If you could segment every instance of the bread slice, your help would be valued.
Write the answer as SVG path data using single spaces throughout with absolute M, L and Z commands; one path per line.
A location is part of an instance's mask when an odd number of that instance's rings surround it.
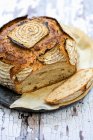
M 50 93 L 48 97 L 46 98 L 46 102 L 52 104 L 58 104 L 68 102 L 78 97 L 86 91 L 93 83 L 93 69 L 83 69 L 81 70 L 80 70 L 66 81 L 60 86 Z
M 71 76 L 76 72 L 77 66 L 77 52 L 75 48 L 76 44 L 75 40 L 68 34 L 64 31 L 56 19 L 48 17 L 38 17 L 30 19 L 26 17 L 21 17 L 9 22 L 0 29 L 0 68 L 1 66 L 0 73 L 0 84 L 1 84 L 10 88 L 14 90 L 18 93 L 22 93 L 34 91 L 38 89 L 61 81 Z

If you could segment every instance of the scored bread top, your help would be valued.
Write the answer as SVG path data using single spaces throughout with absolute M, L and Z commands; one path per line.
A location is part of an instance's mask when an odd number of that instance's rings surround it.
M 83 70 L 79 70 L 78 72 L 68 79 L 61 85 L 57 88 L 52 91 L 46 99 L 46 103 L 47 102 L 51 104 L 56 104 L 68 101 L 74 99 L 74 98 L 79 96 L 81 94 L 88 88 L 93 84 L 93 69 L 81 69 Z
M 32 20 L 30 21 L 25 21 L 23 24 L 19 25 L 16 27 L 10 32 L 9 31 L 8 37 L 15 43 L 25 48 L 31 49 L 29 48 L 31 48 L 42 39 L 49 34 L 48 24 L 47 26 L 46 22 L 42 23 L 38 21 Z
M 74 41 L 69 35 L 64 32 L 59 24 L 55 19 L 47 17 L 40 17 L 29 19 L 26 17 L 21 17 L 9 22 L 0 29 L 0 57 L 1 61 L 6 63 L 8 64 L 12 64 L 13 66 L 13 67 L 10 72 L 10 75 L 12 72 L 12 75 L 16 74 L 26 67 L 32 66 L 33 71 L 40 69 L 44 66 L 45 63 L 41 60 L 43 54 L 47 53 L 48 51 L 56 46 L 60 51 L 61 55 L 62 53 L 62 57 L 60 57 L 60 59 L 69 63 L 70 63 L 71 52 L 70 54 L 69 52 L 69 48 L 65 48 L 66 40 L 70 39 L 73 43 Z M 23 25 L 29 22 L 30 21 L 38 22 L 41 24 L 47 24 L 47 25 L 49 32 L 43 35 L 43 38 L 39 38 L 31 47 L 29 50 L 26 46 L 25 46 L 20 43 L 18 45 L 18 42 L 13 42 L 12 38 L 13 36 L 10 37 L 9 34 L 11 32 L 15 29 L 22 25 Z M 72 66 L 76 64 L 76 60 L 74 64 L 71 57 Z M 71 49 L 72 48 L 74 47 L 70 45 Z M 59 57 L 58 59 L 59 61 Z M 55 64 L 55 61 L 54 62 Z

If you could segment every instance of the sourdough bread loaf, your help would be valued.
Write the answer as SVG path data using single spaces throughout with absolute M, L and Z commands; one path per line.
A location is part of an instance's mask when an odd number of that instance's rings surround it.
M 75 73 L 76 72 L 77 58 L 77 54 L 75 46 L 76 44 L 73 38 L 64 31 L 56 19 L 48 17 L 35 17 L 31 19 L 30 19 L 25 16 L 26 17 L 21 17 L 9 22 L 0 29 L 0 84 L 1 84 L 10 88 L 21 94 L 26 92 L 30 92 L 45 86 L 50 85 L 65 79 L 69 77 Z
M 93 69 L 83 69 L 81 70 L 80 70 L 75 74 L 69 78 L 61 85 L 57 88 L 52 91 L 46 99 L 46 102 L 51 104 L 55 104 L 64 103 L 71 101 L 80 96 L 89 89 L 90 89 L 90 86 L 92 89 L 91 84 L 93 87 Z

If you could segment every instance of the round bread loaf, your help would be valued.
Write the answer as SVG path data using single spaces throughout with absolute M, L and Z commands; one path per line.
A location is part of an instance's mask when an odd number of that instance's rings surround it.
M 56 19 L 48 17 L 35 17 L 31 19 L 30 19 L 25 16 L 26 17 L 21 17 L 13 20 L 8 23 L 2 27 L 1 26 L 0 33 L 0 84 L 1 84 L 10 88 L 21 94 L 24 93 L 36 90 L 42 87 L 56 83 L 69 77 L 75 73 L 76 72 L 77 58 L 77 54 L 75 46 L 76 44 L 73 38 L 64 31 L 61 26 Z

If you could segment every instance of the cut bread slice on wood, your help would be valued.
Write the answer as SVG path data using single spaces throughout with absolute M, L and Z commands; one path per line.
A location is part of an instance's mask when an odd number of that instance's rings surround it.
M 93 69 L 83 69 L 81 70 L 80 70 L 66 81 L 61 85 L 50 93 L 46 99 L 46 102 L 52 104 L 57 104 L 67 102 L 72 100 L 76 98 L 85 92 L 93 83 Z

